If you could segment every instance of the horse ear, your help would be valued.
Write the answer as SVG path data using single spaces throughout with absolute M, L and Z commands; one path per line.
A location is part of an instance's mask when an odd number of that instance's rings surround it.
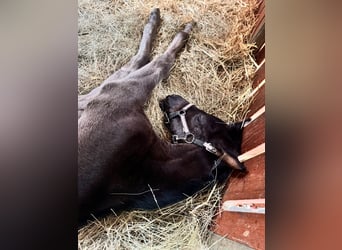
M 222 160 L 224 162 L 229 166 L 235 169 L 245 172 L 246 170 L 246 168 L 243 163 L 240 162 L 236 156 L 228 152 L 224 151 L 220 157 Z

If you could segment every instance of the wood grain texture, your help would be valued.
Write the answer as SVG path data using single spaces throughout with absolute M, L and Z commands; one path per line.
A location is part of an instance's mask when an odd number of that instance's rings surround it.
M 263 63 L 260 67 L 255 74 L 253 81 L 252 87 L 255 88 L 265 79 L 265 63 Z
M 254 199 L 265 198 L 265 153 L 260 155 L 253 158 L 249 160 L 244 163 L 248 171 L 248 172 L 245 176 L 238 172 L 234 172 L 229 180 L 229 183 L 227 184 L 227 188 L 223 197 L 222 201 L 242 199 Z
M 255 43 L 258 49 L 259 48 L 260 48 L 265 41 L 265 2 L 262 0 L 256 12 L 257 20 L 254 28 L 251 34 L 251 42 Z
M 257 20 L 255 24 L 254 28 L 252 32 L 252 39 L 255 38 L 256 35 L 260 29 L 260 28 L 265 22 L 265 2 L 264 0 L 260 0 L 258 4 L 260 4 L 259 5 L 255 11 L 255 14 L 257 18 Z
M 215 219 L 215 225 L 212 229 L 212 231 L 227 238 L 247 245 L 253 248 L 262 250 L 265 249 L 265 218 L 263 214 L 240 213 L 224 211 L 221 210 L 219 214 Z M 265 154 L 263 154 L 246 161 L 245 163 L 248 170 L 248 174 L 244 176 L 237 172 L 234 173 L 230 179 L 229 183 L 221 203 L 228 200 L 252 199 L 265 198 Z
M 252 103 L 248 114 L 249 114 L 250 117 L 252 115 L 256 112 L 262 107 L 265 105 L 265 85 L 263 85 L 256 93 L 253 98 L 253 102 Z
M 254 55 L 255 57 L 256 62 L 258 65 L 261 64 L 261 63 L 265 57 L 265 43 L 264 43 L 259 50 L 256 50 Z
M 254 249 L 261 250 L 265 250 L 265 239 L 264 235 L 265 229 L 265 216 L 262 214 L 240 213 L 236 212 L 231 212 L 223 211 L 217 216 L 216 220 L 217 224 L 214 226 L 213 231 L 215 233 L 224 236 L 229 239 L 245 244 L 249 246 Z
M 264 18 L 265 18 L 264 16 L 262 22 L 259 27 L 256 31 L 255 35 L 253 39 L 253 41 L 257 47 L 257 48 L 261 48 L 261 47 L 265 42 L 265 22 Z
M 243 135 L 241 150 L 241 153 L 244 153 L 265 142 L 265 113 L 263 113 L 263 114 L 246 127 L 244 128 Z

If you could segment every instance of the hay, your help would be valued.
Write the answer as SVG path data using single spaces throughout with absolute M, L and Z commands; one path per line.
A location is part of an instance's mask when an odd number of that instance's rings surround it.
M 255 62 L 251 56 L 254 45 L 247 42 L 255 21 L 254 11 L 257 5 L 256 0 L 248 1 L 248 4 L 240 0 L 190 0 L 186 1 L 180 0 L 113 1 L 107 0 L 98 1 L 79 0 L 79 93 L 84 94 L 100 84 L 112 73 L 121 67 L 136 53 L 143 28 L 152 7 L 160 7 L 162 22 L 154 45 L 153 56 L 163 53 L 175 34 L 187 21 L 196 20 L 196 25 L 191 34 L 185 50 L 179 55 L 168 79 L 157 86 L 146 106 L 146 112 L 157 134 L 164 138 L 169 137 L 162 124 L 162 115 L 157 101 L 169 94 L 179 94 L 202 109 L 228 122 L 232 122 L 244 119 L 248 114 L 248 108 L 251 102 L 251 79 L 255 70 Z M 214 215 L 220 200 L 221 186 L 215 188 L 167 208 L 150 212 L 137 211 L 109 217 L 88 225 L 79 231 L 79 249 L 85 249 L 204 249 L 208 248 L 208 228 Z
M 153 211 L 143 211 L 125 212 L 118 216 L 113 215 L 100 221 L 94 221 L 79 231 L 79 249 L 158 249 L 162 250 L 169 249 L 203 249 L 203 239 L 209 238 L 209 232 L 208 228 L 210 225 L 212 217 L 217 209 L 221 195 L 220 190 L 222 189 L 215 186 L 209 193 L 201 193 L 187 199 L 171 206 Z

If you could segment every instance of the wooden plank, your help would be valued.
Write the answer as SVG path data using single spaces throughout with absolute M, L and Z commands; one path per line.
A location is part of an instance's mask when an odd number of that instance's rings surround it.
M 259 28 L 261 24 L 265 17 L 265 2 L 264 0 L 260 0 L 258 4 L 259 4 L 259 5 L 256 10 L 255 13 L 257 20 L 257 24 L 256 22 L 254 30 L 258 29 L 258 26 Z
M 261 64 L 265 58 L 265 1 L 263 0 L 261 2 L 260 0 L 260 5 L 257 11 L 257 21 L 251 35 L 251 41 L 255 43 L 258 49 L 255 52 L 256 63 L 261 66 L 260 67 L 259 69 L 256 73 L 253 85 L 253 88 L 257 86 L 261 81 L 265 79 L 265 64 Z
M 249 116 L 249 120 L 244 123 L 244 128 L 253 123 L 253 121 L 257 119 L 262 115 L 265 113 L 265 109 L 266 109 L 264 105 L 262 108 L 261 108 L 253 114 L 254 115 Z M 247 152 L 242 153 L 244 154 Z
M 265 85 L 266 81 L 265 79 L 263 80 L 254 88 L 253 89 L 253 90 L 250 95 L 251 99 L 254 95 L 255 97 L 255 95 L 262 86 Z
M 265 58 L 265 43 L 264 43 L 259 50 L 256 50 L 254 55 L 255 57 L 256 63 L 260 65 L 261 63 Z
M 252 40 L 252 42 L 254 42 L 257 47 L 257 48 L 261 48 L 261 47 L 265 42 L 265 21 L 263 17 L 262 23 L 259 28 L 254 32 L 256 32 Z
M 260 15 L 261 12 L 265 10 L 265 0 L 258 0 L 259 4 L 258 2 L 259 5 L 256 11 L 256 14 L 259 15 Z
M 263 113 L 263 114 L 251 123 L 246 127 L 244 128 L 242 141 L 241 152 L 242 153 L 246 152 L 261 144 L 266 141 L 265 140 L 265 113 Z
M 254 114 L 256 112 L 262 107 L 265 105 L 265 85 L 263 85 L 256 93 L 254 97 L 254 99 L 250 107 L 249 114 L 248 112 L 249 116 L 250 116 Z
M 265 143 L 262 143 L 262 144 L 242 154 L 238 156 L 238 160 L 241 162 L 243 162 L 248 161 L 248 160 L 260 155 L 264 153 L 265 153 Z
M 228 200 L 223 203 L 221 207 L 223 211 L 236 212 L 248 213 L 252 213 L 265 214 L 265 198 L 261 198 L 257 199 L 252 199 L 232 200 Z
M 258 69 L 255 74 L 253 81 L 252 87 L 255 88 L 264 80 L 265 80 L 265 62 L 263 62 Z
M 259 48 L 260 48 L 265 41 L 265 2 L 263 1 L 262 0 L 256 14 L 257 18 L 257 21 L 253 30 L 251 33 L 251 42 L 255 43 L 258 49 Z
M 264 235 L 265 229 L 265 215 L 261 214 L 239 213 L 222 211 L 217 217 L 216 220 L 217 224 L 214 226 L 213 231 L 215 233 L 224 236 L 229 239 L 245 244 L 255 249 L 260 250 L 265 250 L 265 239 Z
M 242 199 L 248 199 L 265 198 L 265 153 L 260 155 L 253 158 L 249 160 L 244 163 L 248 171 L 248 172 L 245 176 L 238 172 L 234 172 L 229 180 L 228 185 L 227 183 L 227 188 L 223 197 L 222 201 Z
M 223 211 L 221 209 L 220 213 L 214 220 L 215 224 L 212 229 L 217 234 L 227 238 L 233 241 L 245 244 L 254 249 L 262 250 L 265 249 L 265 216 L 262 214 L 257 214 Z M 254 199 L 265 198 L 265 152 L 244 162 L 249 172 L 244 175 L 238 172 L 234 172 L 230 179 L 223 197 L 222 202 L 231 200 Z M 249 116 L 251 116 L 261 109 L 265 104 L 265 86 L 259 83 L 265 83 L 265 1 L 261 0 L 259 8 L 256 12 L 258 17 L 256 24 L 251 36 L 251 40 L 256 43 L 258 49 L 255 50 L 254 55 L 256 62 L 259 66 L 256 72 L 253 80 L 254 96 L 254 100 L 250 108 Z M 242 154 L 250 150 L 265 142 L 265 112 L 245 127 L 243 135 L 242 150 Z

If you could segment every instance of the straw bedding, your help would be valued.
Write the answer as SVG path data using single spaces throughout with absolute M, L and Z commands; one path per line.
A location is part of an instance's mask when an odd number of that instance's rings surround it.
M 242 120 L 248 115 L 248 108 L 251 101 L 251 89 L 252 79 L 255 69 L 255 62 L 251 55 L 254 45 L 247 42 L 255 22 L 254 11 L 257 5 L 256 0 L 245 1 L 237 0 L 169 0 L 135 0 L 129 1 L 117 0 L 79 0 L 79 94 L 85 94 L 95 87 L 123 65 L 136 53 L 144 25 L 151 10 L 155 7 L 160 8 L 162 21 L 152 52 L 154 56 L 163 53 L 175 34 L 188 22 L 192 20 L 196 22 L 184 51 L 179 55 L 168 79 L 164 81 L 156 87 L 145 110 L 157 134 L 166 139 L 170 138 L 162 124 L 162 115 L 157 101 L 169 94 L 178 94 L 207 112 L 212 114 L 227 122 Z M 209 228 L 218 209 L 223 187 L 215 186 L 181 202 L 160 210 L 126 212 L 119 215 L 114 214 L 101 220 L 96 220 L 78 231 L 79 249 L 206 249 L 213 247 L 209 241 Z

